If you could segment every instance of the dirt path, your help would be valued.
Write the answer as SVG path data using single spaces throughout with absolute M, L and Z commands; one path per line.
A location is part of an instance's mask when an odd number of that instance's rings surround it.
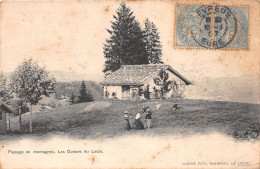
M 103 109 L 111 106 L 113 104 L 109 102 L 106 102 L 102 101 L 104 102 L 94 102 L 85 107 L 82 112 L 86 112 L 90 111 Z

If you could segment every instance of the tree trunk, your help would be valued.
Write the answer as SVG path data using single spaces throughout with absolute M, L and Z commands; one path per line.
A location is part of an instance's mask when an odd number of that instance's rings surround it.
M 19 106 L 19 125 L 21 131 L 21 106 Z
M 10 124 L 11 123 L 10 120 L 10 114 L 9 112 L 8 117 L 9 125 L 8 123 L 9 127 L 9 131 L 11 131 Z
M 6 113 L 6 121 L 8 125 L 6 126 L 8 133 L 10 130 L 10 114 L 8 113 Z
M 32 104 L 30 104 L 31 111 L 30 112 L 30 133 L 32 133 Z

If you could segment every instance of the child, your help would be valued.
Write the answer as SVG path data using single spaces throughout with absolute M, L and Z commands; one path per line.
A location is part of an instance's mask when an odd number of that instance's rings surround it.
M 152 113 L 149 109 L 149 107 L 147 107 L 146 112 L 145 120 L 146 118 L 147 120 L 147 124 L 149 130 L 151 127 L 152 117 Z
M 130 130 L 131 128 L 129 121 L 128 113 L 126 110 L 124 113 L 125 126 L 125 130 Z

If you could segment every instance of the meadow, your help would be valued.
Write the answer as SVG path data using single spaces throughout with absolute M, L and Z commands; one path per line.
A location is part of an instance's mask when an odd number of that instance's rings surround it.
M 83 139 L 88 138 L 92 139 L 101 138 L 109 138 L 139 134 L 139 135 L 170 136 L 202 134 L 209 134 L 215 132 L 220 133 L 240 141 L 245 140 L 257 140 L 260 132 L 259 121 L 259 115 L 260 105 L 254 104 L 216 101 L 194 100 L 182 99 L 174 100 L 168 99 L 166 100 L 147 100 L 143 101 L 117 100 L 106 100 L 70 105 L 40 112 L 33 114 L 33 134 L 29 133 L 29 115 L 22 115 L 22 130 L 18 131 L 18 117 L 12 117 L 11 122 L 11 130 L 14 130 L 7 136 L 28 137 L 32 135 L 38 137 L 48 138 L 49 135 L 65 135 L 74 138 Z M 137 111 L 143 106 L 149 106 L 153 114 L 153 118 L 152 128 L 148 130 L 146 121 L 141 113 L 141 120 L 144 124 L 145 130 L 136 130 L 124 131 L 124 111 L 128 110 L 130 122 L 132 126 Z M 178 109 L 174 111 L 170 111 L 173 105 L 173 101 L 177 101 Z M 159 110 L 155 109 L 155 102 L 159 102 L 163 107 Z M 5 136 L 0 136 L 3 140 Z

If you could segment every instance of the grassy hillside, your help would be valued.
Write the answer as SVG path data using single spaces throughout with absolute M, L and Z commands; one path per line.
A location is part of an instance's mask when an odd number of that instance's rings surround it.
M 124 101 L 114 100 L 112 101 L 92 102 L 61 107 L 47 111 L 41 112 L 33 115 L 34 134 L 45 135 L 51 132 L 57 134 L 68 135 L 74 138 L 85 138 L 108 137 L 112 137 L 124 135 L 129 135 L 138 133 L 142 135 L 145 134 L 160 135 L 179 135 L 200 134 L 204 134 L 212 132 L 218 132 L 240 140 L 255 139 L 259 136 L 259 113 L 260 105 L 238 103 L 194 100 L 178 100 L 177 103 L 179 108 L 174 112 L 171 111 L 173 100 L 153 100 L 137 102 L 138 101 Z M 144 105 L 149 106 L 153 113 L 154 120 L 153 123 L 153 128 L 137 131 L 136 130 L 124 131 L 124 127 L 123 112 L 128 109 L 131 125 L 138 110 Z M 26 134 L 29 130 L 29 116 L 23 116 L 23 129 Z M 155 102 L 158 101 L 162 104 L 162 109 L 158 111 L 155 110 Z M 18 125 L 18 117 L 12 119 L 12 124 Z M 142 113 L 141 119 L 146 129 L 147 124 Z

